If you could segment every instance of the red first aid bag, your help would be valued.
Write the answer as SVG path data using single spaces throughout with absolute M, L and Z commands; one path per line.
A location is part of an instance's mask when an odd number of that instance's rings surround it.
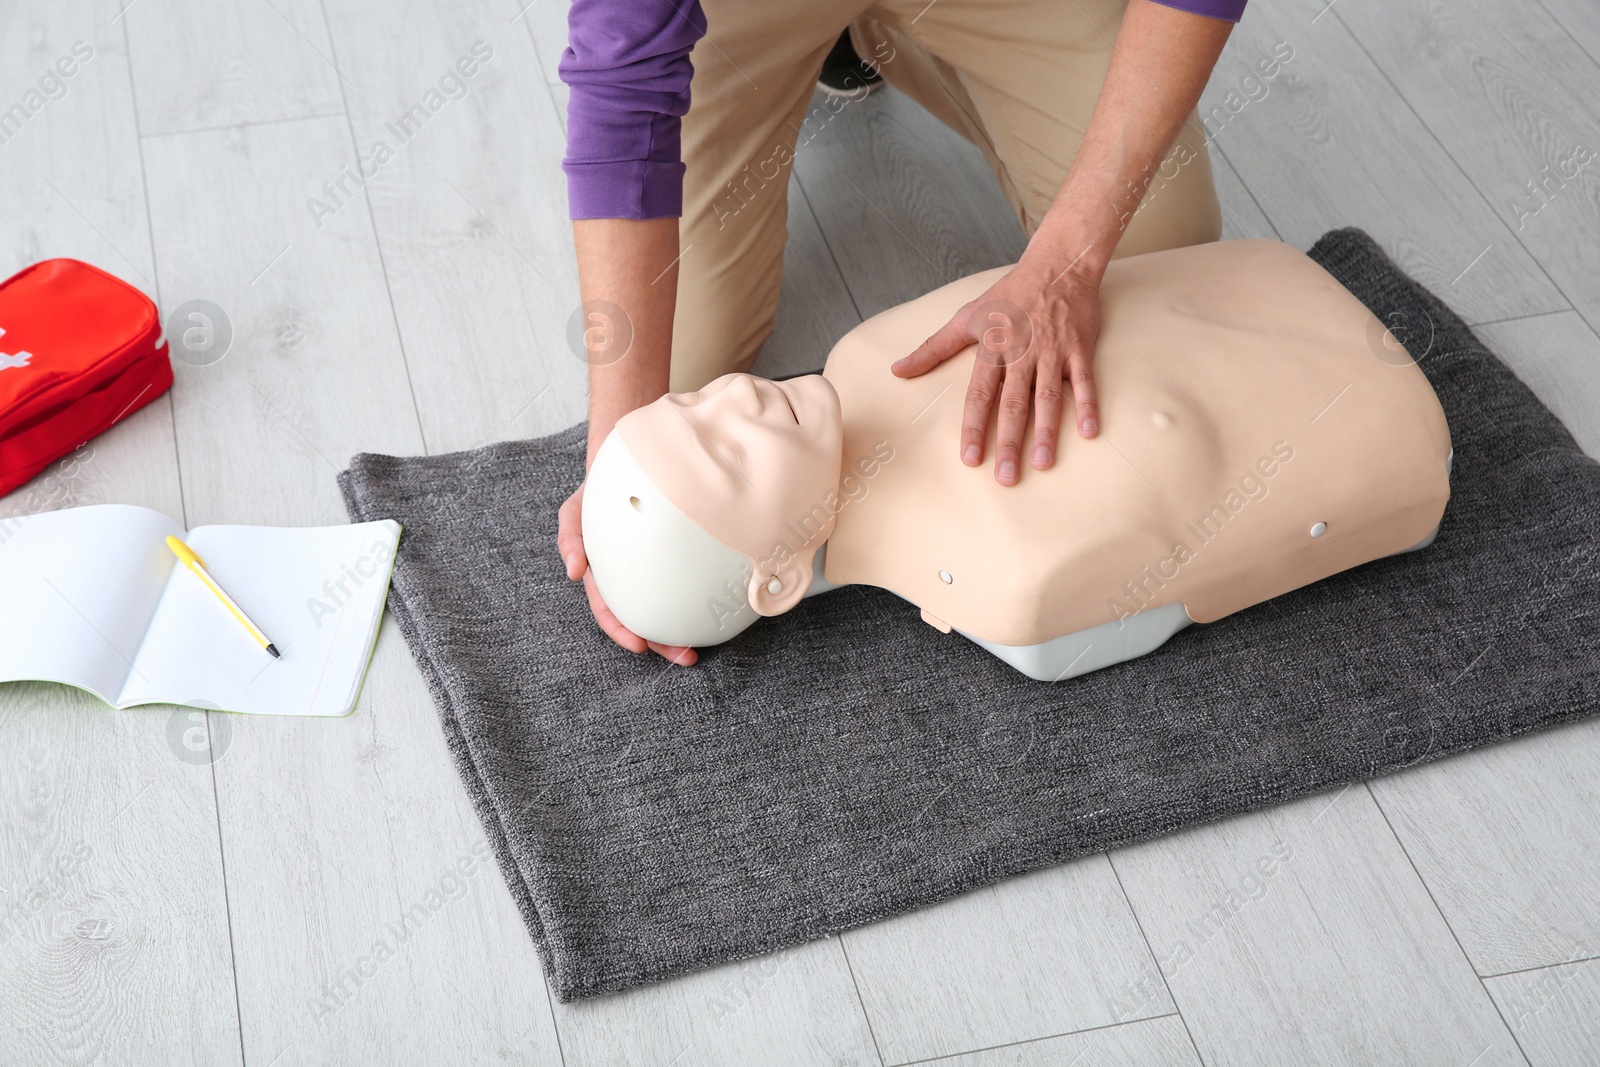
M 0 496 L 23 484 L 56 459 L 68 453 L 166 392 L 174 380 L 156 306 L 143 292 L 90 265 L 71 259 L 52 259 L 30 266 L 0 284 Z

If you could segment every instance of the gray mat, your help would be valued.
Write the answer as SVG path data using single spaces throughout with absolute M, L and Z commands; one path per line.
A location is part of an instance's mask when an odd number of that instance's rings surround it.
M 874 589 L 840 589 L 757 626 L 687 670 L 618 650 L 595 629 L 580 590 L 565 580 L 553 543 L 557 508 L 581 475 L 584 429 L 430 458 L 360 455 L 339 479 L 353 520 L 391 517 L 405 524 L 389 604 L 435 698 L 452 753 L 560 1000 L 605 993 L 786 946 L 905 911 L 1024 872 L 1587 716 L 1600 704 L 1600 557 L 1591 528 L 1600 512 L 1600 470 L 1565 429 L 1441 302 L 1400 272 L 1362 231 L 1329 232 L 1311 253 L 1423 356 L 1455 435 L 1454 491 L 1437 543 L 1419 554 L 1375 562 L 1210 625 L 1187 629 L 1149 657 L 1057 685 L 1032 682 L 957 635 L 933 631 L 906 602 Z

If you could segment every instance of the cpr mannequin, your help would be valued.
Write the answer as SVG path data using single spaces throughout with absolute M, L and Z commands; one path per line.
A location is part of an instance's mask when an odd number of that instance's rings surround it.
M 966 467 L 958 457 L 959 425 L 975 348 L 914 379 L 896 379 L 888 368 L 989 287 L 1004 268 L 962 279 L 862 323 L 837 343 L 822 374 L 775 382 L 733 373 L 692 394 L 670 394 L 624 417 L 600 447 L 588 476 L 581 515 L 586 551 L 602 598 L 629 630 L 665 644 L 703 646 L 729 641 L 760 617 L 783 614 L 806 595 L 857 582 L 889 589 L 920 609 L 923 622 L 970 638 L 1035 679 L 1055 681 L 1147 653 L 1190 622 L 1206 623 L 1361 563 L 1428 544 L 1449 496 L 1450 438 L 1443 412 L 1425 376 L 1371 312 L 1314 261 L 1279 241 L 1249 240 L 1204 244 L 1112 261 L 1101 284 L 1101 327 L 1095 356 L 1102 434 L 1090 440 L 1064 436 L 1055 466 L 1002 487 L 986 466 Z

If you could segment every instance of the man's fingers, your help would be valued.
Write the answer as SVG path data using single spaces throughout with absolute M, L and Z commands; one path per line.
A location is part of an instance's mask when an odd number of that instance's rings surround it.
M 647 643 L 625 627 L 605 604 L 599 593 L 592 572 L 585 575 L 583 580 L 592 613 L 598 625 L 617 644 L 630 652 L 643 653 L 647 648 Z
M 690 666 L 695 664 L 698 658 L 696 650 L 692 647 L 667 645 L 656 642 L 648 642 L 649 649 L 662 656 L 675 665 L 680 666 Z
M 558 512 L 558 532 L 557 547 L 563 561 L 568 578 L 574 580 L 583 577 L 587 570 L 587 560 L 582 538 L 581 515 L 582 486 L 576 493 L 563 503 Z
M 891 372 L 901 378 L 915 377 L 925 373 L 954 356 L 974 342 L 968 330 L 966 315 L 961 311 L 909 355 L 901 358 L 891 365 Z
M 1032 394 L 1033 362 L 1024 360 L 1010 365 L 1006 369 L 1000 397 L 996 446 L 995 477 L 1003 486 L 1015 485 L 1019 479 L 1022 444 L 1031 405 Z
M 960 442 L 962 462 L 969 466 L 976 466 L 981 462 L 990 413 L 1000 391 L 1004 374 L 1001 368 L 985 360 L 975 360 L 964 406 Z
M 1042 362 L 1037 370 L 1034 392 L 1034 408 L 1035 428 L 1033 439 L 1032 465 L 1035 469 L 1044 470 L 1052 466 L 1055 460 L 1058 432 L 1065 400 L 1060 366 L 1052 362 Z
M 1077 424 L 1080 435 L 1085 438 L 1092 438 L 1098 434 L 1100 424 L 1097 403 L 1097 392 L 1091 369 L 1091 358 L 1086 354 L 1077 354 L 1070 360 L 1069 369 Z
M 677 666 L 693 666 L 698 660 L 697 652 L 693 647 L 669 645 L 643 639 L 625 627 L 601 598 L 592 574 L 584 575 L 584 585 L 595 620 L 605 634 L 625 650 L 635 653 L 642 653 L 647 650 L 655 652 Z

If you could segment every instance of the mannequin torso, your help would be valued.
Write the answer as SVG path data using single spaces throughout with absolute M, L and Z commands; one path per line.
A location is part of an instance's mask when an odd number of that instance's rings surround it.
M 1448 495 L 1449 432 L 1427 379 L 1366 308 L 1311 259 L 1279 242 L 1250 240 L 1207 244 L 1112 262 L 1101 288 L 1102 326 L 1095 358 L 1103 431 L 1091 441 L 1064 433 L 1056 466 L 1044 472 L 1025 467 L 1019 485 L 999 486 L 987 465 L 969 469 L 957 457 L 961 410 L 974 356 L 971 350 L 918 379 L 896 379 L 888 364 L 911 350 L 1002 273 L 1001 269 L 966 278 L 867 321 L 838 342 L 823 371 L 838 392 L 844 423 L 841 489 L 855 476 L 864 488 L 844 497 L 825 555 L 826 580 L 831 584 L 864 583 L 886 588 L 919 605 L 930 624 L 1004 646 L 1033 646 L 1165 607 L 1204 623 L 1360 563 L 1415 547 L 1436 528 Z M 870 478 L 860 461 L 879 457 Z

